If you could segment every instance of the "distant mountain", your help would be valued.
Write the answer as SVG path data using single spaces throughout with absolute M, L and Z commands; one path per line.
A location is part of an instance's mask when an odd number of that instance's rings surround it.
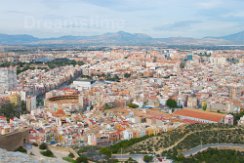
M 0 34 L 0 43 L 3 44 L 10 44 L 27 43 L 37 41 L 40 39 L 34 37 L 30 35 L 14 35 Z
M 67 44 L 76 44 L 90 46 L 103 45 L 101 46 L 116 45 L 194 45 L 221 45 L 244 44 L 244 31 L 234 34 L 226 36 L 220 37 L 207 37 L 199 39 L 195 38 L 181 37 L 157 38 L 153 38 L 145 34 L 138 33 L 134 33 L 134 34 L 122 31 L 114 33 L 106 33 L 101 35 L 89 36 L 65 36 L 54 38 L 48 38 L 42 39 L 34 37 L 30 35 L 12 35 L 0 34 L 0 44 L 11 44 L 9 45 L 18 44 L 38 45 Z
M 155 44 L 155 39 L 147 35 L 138 33 L 132 34 L 127 32 L 121 31 L 114 33 L 106 33 L 101 35 L 89 36 L 64 36 L 56 38 L 40 39 L 33 43 L 40 44 L 47 44 L 45 43 L 52 44 L 62 44 L 60 43 L 67 44 L 76 44 L 95 45 L 146 45 L 146 44 L 150 45 Z
M 226 40 L 239 44 L 237 43 L 241 44 L 244 44 L 244 31 L 240 32 L 234 34 L 232 34 L 225 36 L 219 38 L 221 38 L 225 40 Z

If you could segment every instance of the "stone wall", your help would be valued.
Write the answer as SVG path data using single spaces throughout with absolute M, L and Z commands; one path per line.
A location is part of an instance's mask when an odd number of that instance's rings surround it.
M 5 150 L 13 151 L 17 149 L 19 147 L 24 145 L 24 143 L 28 142 L 29 132 L 29 130 L 24 130 L 26 131 L 19 131 L 15 132 L 5 135 L 1 135 L 0 138 L 0 148 L 7 149 Z

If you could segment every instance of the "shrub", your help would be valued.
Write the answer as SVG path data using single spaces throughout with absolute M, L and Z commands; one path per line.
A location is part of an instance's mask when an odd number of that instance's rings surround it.
M 76 161 L 69 157 L 63 157 L 63 161 L 64 160 L 68 162 L 75 163 Z
M 14 151 L 17 151 L 23 153 L 27 153 L 27 150 L 21 146 Z
M 129 103 L 127 106 L 131 108 L 138 108 L 139 106 L 138 105 L 133 103 Z
M 153 160 L 153 156 L 145 155 L 143 159 L 145 162 L 151 162 Z
M 88 163 L 88 161 L 87 157 L 83 156 L 81 156 L 76 159 L 76 163 Z
M 73 158 L 75 157 L 73 153 L 70 152 L 68 156 L 68 157 Z
M 42 143 L 39 147 L 39 149 L 43 150 L 47 149 L 47 145 L 44 143 Z
M 41 152 L 41 154 L 47 157 L 54 157 L 54 154 L 51 152 L 53 151 L 51 151 L 47 149 L 47 150 Z

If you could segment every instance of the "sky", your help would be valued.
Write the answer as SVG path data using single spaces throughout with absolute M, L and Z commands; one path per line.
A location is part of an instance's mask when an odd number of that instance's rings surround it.
M 244 30 L 244 0 L 7 0 L 0 2 L 0 33 L 11 34 L 30 34 L 40 38 L 51 37 L 56 37 L 66 35 L 86 36 L 93 35 L 97 35 L 109 32 L 125 31 L 132 33 L 144 33 L 156 38 L 171 37 L 194 37 L 199 38 L 209 36 L 221 36 L 239 32 Z

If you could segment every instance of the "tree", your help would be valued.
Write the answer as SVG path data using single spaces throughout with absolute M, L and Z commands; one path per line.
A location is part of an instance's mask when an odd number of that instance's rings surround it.
M 205 112 L 207 108 L 207 103 L 205 101 L 202 106 L 202 108 Z
M 76 159 L 76 163 L 88 163 L 88 161 L 87 157 L 86 157 L 82 155 L 83 156 L 81 156 Z
M 181 61 L 180 66 L 181 69 L 184 69 L 186 65 L 186 62 L 185 61 Z
M 127 73 L 125 73 L 124 76 L 126 78 L 130 78 L 131 74 Z
M 26 102 L 25 101 L 21 101 L 21 112 L 23 113 L 27 113 Z
M 8 119 L 15 117 L 19 117 L 20 113 L 18 110 L 18 106 L 16 106 L 13 104 L 9 102 L 6 102 L 6 103 L 0 106 L 0 115 L 2 115 L 6 117 Z
M 166 105 L 170 108 L 172 109 L 177 107 L 177 102 L 173 99 L 169 99 L 166 101 Z
M 54 157 L 54 155 L 51 150 L 47 149 L 48 150 L 41 151 L 41 154 L 47 157 Z
M 124 162 L 126 163 L 136 163 L 138 162 L 130 157 L 127 161 Z
M 16 151 L 24 153 L 27 153 L 27 150 L 21 146 L 14 151 Z
M 108 148 L 105 147 L 100 149 L 100 153 L 101 153 L 109 157 L 111 157 L 111 155 L 112 151 Z
M 39 149 L 43 150 L 47 149 L 47 145 L 44 143 L 42 143 L 39 147 Z
M 143 159 L 145 162 L 152 162 L 153 160 L 153 156 L 145 155 Z
M 110 104 L 106 103 L 104 106 L 104 110 L 108 110 L 113 108 L 114 107 Z
M 131 108 L 138 108 L 139 106 L 138 105 L 133 103 L 129 103 L 127 106 Z
M 73 153 L 70 152 L 68 156 L 68 157 L 73 158 L 75 157 Z

